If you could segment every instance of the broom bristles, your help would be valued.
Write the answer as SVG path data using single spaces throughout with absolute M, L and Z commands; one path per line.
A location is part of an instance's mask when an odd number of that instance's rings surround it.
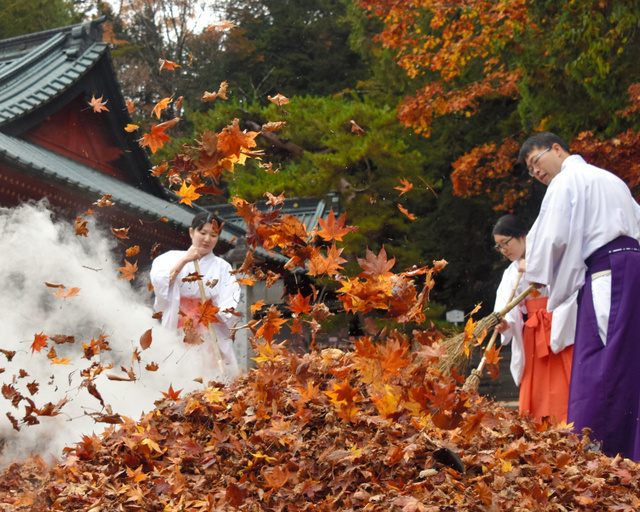
M 478 321 L 473 332 L 473 339 L 468 340 L 468 355 L 466 354 L 465 345 L 466 333 L 462 332 L 452 337 L 443 340 L 441 344 L 444 348 L 445 354 L 439 362 L 438 367 L 444 374 L 451 374 L 452 368 L 460 374 L 464 371 L 472 353 L 475 344 L 474 339 L 479 339 L 484 336 L 501 321 L 501 316 L 499 312 L 495 312 Z

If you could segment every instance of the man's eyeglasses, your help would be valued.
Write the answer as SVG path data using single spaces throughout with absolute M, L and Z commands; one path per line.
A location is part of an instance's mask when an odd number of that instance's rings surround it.
M 494 247 L 498 252 L 500 252 L 506 249 L 511 240 L 512 241 L 514 237 L 511 237 L 511 238 L 500 244 L 501 243 L 496 243 Z
M 551 146 L 540 153 L 535 157 L 531 160 L 531 164 L 528 168 L 528 169 L 530 176 L 534 177 L 534 169 L 537 167 L 540 157 L 552 149 Z

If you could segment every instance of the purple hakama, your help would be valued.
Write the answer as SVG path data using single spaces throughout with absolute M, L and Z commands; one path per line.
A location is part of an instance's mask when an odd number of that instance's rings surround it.
M 636 461 L 640 460 L 640 424 L 639 420 L 640 404 L 640 250 L 638 242 L 632 238 L 623 236 L 616 239 L 599 249 L 586 260 L 588 267 L 585 283 L 578 296 L 578 313 L 569 400 L 568 421 L 574 423 L 574 429 L 579 434 L 584 426 L 592 430 L 591 439 L 602 442 L 602 451 L 609 456 L 619 454 Z M 602 341 L 599 334 L 592 297 L 592 274 L 611 269 L 611 304 L 606 345 Z

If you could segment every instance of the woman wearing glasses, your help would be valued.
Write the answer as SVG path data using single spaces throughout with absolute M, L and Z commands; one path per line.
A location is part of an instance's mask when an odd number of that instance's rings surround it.
M 520 387 L 519 400 L 519 409 L 521 413 L 527 413 L 539 420 L 546 418 L 559 422 L 567 420 L 567 411 L 573 346 L 569 346 L 556 355 L 551 348 L 551 338 L 562 333 L 552 332 L 552 315 L 546 309 L 548 294 L 548 287 L 542 287 L 522 303 L 505 315 L 504 319 L 496 326 L 496 330 L 502 334 L 502 345 L 511 343 L 512 349 L 510 369 L 515 382 Z M 512 262 L 504 273 L 496 294 L 495 312 L 502 309 L 514 295 L 520 294 L 529 284 L 522 276 L 519 267 L 521 261 L 525 256 L 527 230 L 515 215 L 505 215 L 498 220 L 492 232 L 496 250 Z

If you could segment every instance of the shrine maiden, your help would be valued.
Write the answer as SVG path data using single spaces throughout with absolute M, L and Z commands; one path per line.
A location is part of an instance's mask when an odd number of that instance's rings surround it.
M 519 411 L 540 420 L 547 418 L 555 422 L 566 422 L 573 349 L 572 345 L 575 322 L 569 324 L 561 311 L 559 317 L 547 311 L 548 287 L 542 287 L 508 312 L 495 329 L 501 333 L 503 346 L 511 343 L 511 361 L 510 368 L 514 381 L 519 387 Z M 505 270 L 496 294 L 495 311 L 500 311 L 516 296 L 523 292 L 528 285 L 519 267 L 525 256 L 527 229 L 515 215 L 505 215 L 500 218 L 492 230 L 496 250 L 512 262 Z M 571 343 L 558 342 L 558 336 L 569 336 Z M 568 345 L 556 354 L 551 345 Z
M 539 215 L 526 239 L 526 272 L 528 281 L 551 286 L 548 309 L 570 308 L 577 303 L 577 318 L 569 402 L 568 418 L 578 434 L 585 426 L 592 430 L 592 439 L 601 441 L 603 453 L 611 456 L 621 453 L 630 459 L 640 460 L 640 380 L 638 376 L 640 365 L 640 218 L 640 207 L 632 196 L 627 185 L 614 174 L 589 164 L 579 155 L 570 155 L 567 145 L 553 133 L 540 133 L 527 140 L 522 146 L 519 158 L 537 179 L 548 186 Z
M 187 251 L 169 251 L 157 257 L 153 262 L 150 275 L 155 295 L 154 309 L 162 314 L 162 325 L 170 329 L 182 329 L 187 318 L 191 319 L 195 328 L 205 339 L 204 343 L 210 346 L 209 328 L 199 321 L 201 316 L 197 307 L 203 302 L 198 281 L 184 281 L 188 275 L 196 273 L 194 261 L 198 260 L 199 268 L 206 296 L 219 310 L 217 317 L 219 321 L 213 323 L 224 366 L 226 376 L 233 377 L 240 372 L 233 349 L 231 329 L 238 319 L 232 312 L 237 307 L 240 296 L 240 287 L 230 272 L 232 268 L 230 264 L 212 252 L 218 241 L 221 228 L 212 213 L 204 212 L 195 216 L 189 229 L 192 245 Z M 212 361 L 213 367 L 217 363 Z

